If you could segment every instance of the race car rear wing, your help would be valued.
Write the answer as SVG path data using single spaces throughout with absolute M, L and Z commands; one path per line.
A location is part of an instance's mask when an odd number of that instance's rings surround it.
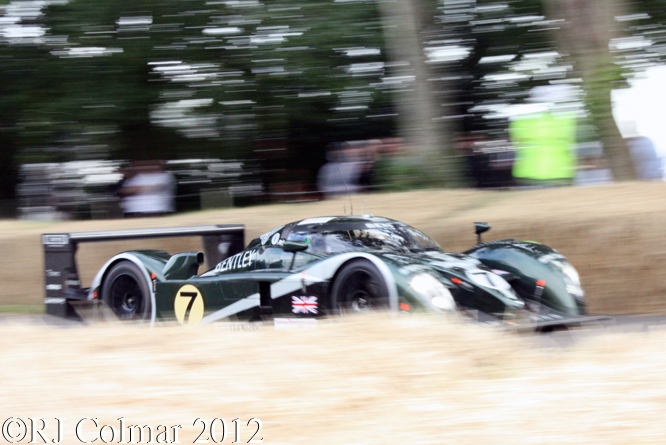
M 42 234 L 42 241 L 44 252 L 45 278 L 45 305 L 47 314 L 68 318 L 79 318 L 68 300 L 86 300 L 87 289 L 82 289 L 75 258 L 79 243 L 141 239 L 193 236 L 202 236 L 204 251 L 209 265 L 216 264 L 243 250 L 245 242 L 245 225 L 210 225 L 208 226 L 198 226 L 121 230 Z

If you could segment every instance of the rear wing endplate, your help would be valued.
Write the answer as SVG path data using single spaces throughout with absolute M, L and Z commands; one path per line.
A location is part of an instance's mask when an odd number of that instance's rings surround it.
M 204 251 L 209 265 L 216 264 L 233 255 L 243 250 L 245 243 L 245 225 L 210 225 L 206 226 L 193 226 L 166 228 L 156 228 L 121 230 L 42 234 L 42 240 L 44 255 L 45 279 L 45 298 L 46 314 L 69 318 L 79 318 L 67 299 L 76 299 L 75 295 L 81 295 L 81 283 L 78 273 L 75 256 L 79 243 L 141 239 L 198 236 L 202 238 Z

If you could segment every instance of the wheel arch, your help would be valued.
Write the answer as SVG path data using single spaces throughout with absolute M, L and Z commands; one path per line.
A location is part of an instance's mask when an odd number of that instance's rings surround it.
M 148 285 L 148 289 L 151 306 L 150 327 L 152 328 L 155 322 L 156 316 L 156 301 L 155 294 L 153 290 L 152 281 L 149 273 L 145 265 L 136 255 L 131 252 L 125 252 L 116 255 L 107 261 L 97 273 L 91 284 L 89 300 L 95 291 L 99 292 L 98 297 L 103 298 L 101 294 L 102 286 L 111 269 L 117 264 L 123 261 L 128 261 L 137 266 L 143 275 Z
M 507 239 L 480 244 L 473 247 L 464 253 L 476 258 L 489 267 L 504 270 L 516 275 L 519 286 L 523 288 L 522 292 L 532 295 L 536 292 L 540 282 L 544 283 L 538 295 L 540 302 L 552 308 L 570 315 L 586 315 L 586 309 L 584 296 L 577 298 L 567 291 L 566 275 L 556 268 L 555 262 L 563 261 L 570 265 L 567 259 L 556 250 L 550 247 L 536 242 Z M 513 283 L 512 287 L 516 288 Z
M 329 301 L 332 297 L 331 292 L 332 287 L 340 272 L 346 265 L 357 259 L 363 259 L 367 260 L 376 267 L 384 280 L 388 290 L 389 306 L 391 311 L 397 312 L 399 304 L 399 300 L 397 286 L 395 279 L 387 264 L 379 258 L 373 255 L 365 253 L 358 253 L 356 254 L 352 254 L 344 255 L 345 258 L 339 263 L 334 273 L 329 282 Z

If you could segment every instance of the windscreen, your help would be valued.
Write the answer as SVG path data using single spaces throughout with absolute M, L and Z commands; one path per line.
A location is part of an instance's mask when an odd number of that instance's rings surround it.
M 399 252 L 441 251 L 441 249 L 436 242 L 421 232 L 409 226 L 394 224 L 381 224 L 380 228 L 371 223 L 361 226 L 351 227 L 347 230 L 323 230 L 318 232 L 296 231 L 289 234 L 287 240 L 303 240 L 311 244 L 309 252 L 320 255 L 328 255 L 350 251 L 369 250 Z

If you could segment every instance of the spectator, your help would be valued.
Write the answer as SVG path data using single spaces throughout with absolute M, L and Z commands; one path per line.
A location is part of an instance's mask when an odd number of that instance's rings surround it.
M 381 140 L 369 140 L 362 149 L 361 170 L 359 177 L 358 183 L 362 191 L 365 192 L 372 191 L 376 185 L 376 173 L 375 171 L 376 163 L 382 144 Z
M 623 134 L 629 150 L 635 170 L 636 178 L 642 180 L 663 180 L 663 163 L 661 158 L 657 153 L 655 146 L 649 138 L 639 135 L 634 121 L 622 123 Z
M 160 161 L 136 164 L 127 178 L 123 183 L 119 192 L 122 197 L 122 205 L 125 217 L 150 216 L 164 215 L 175 211 L 175 196 L 176 182 L 172 174 L 164 170 L 164 164 Z
M 571 184 L 576 171 L 575 140 L 576 121 L 574 117 L 569 114 L 554 112 L 554 105 L 566 98 L 567 90 L 561 88 L 565 85 L 536 87 L 532 90 L 530 99 L 532 106 L 529 113 L 524 114 L 510 122 L 509 131 L 512 142 L 516 150 L 516 158 L 513 165 L 512 174 L 518 184 L 529 185 L 560 185 Z
M 589 143 L 585 144 L 580 144 L 577 151 L 578 163 L 578 168 L 574 180 L 575 185 L 584 186 L 588 186 L 609 184 L 613 182 L 613 176 L 608 162 L 603 153 L 603 147 L 601 143 Z
M 357 150 L 352 144 L 345 142 L 340 149 L 327 151 L 327 163 L 321 167 L 318 173 L 318 190 L 327 198 L 348 193 L 358 193 L 362 188 L 359 184 L 359 182 L 363 168 L 362 162 L 358 159 Z

